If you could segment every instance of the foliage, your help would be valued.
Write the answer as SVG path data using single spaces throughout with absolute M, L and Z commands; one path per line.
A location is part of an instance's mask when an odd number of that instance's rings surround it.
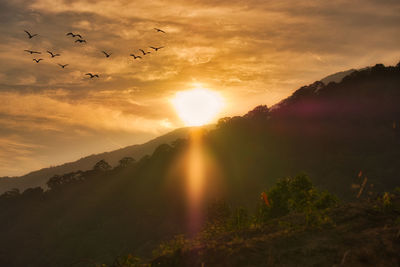
M 78 172 L 73 172 L 62 175 L 55 175 L 48 180 L 47 185 L 51 190 L 55 190 L 59 189 L 64 186 L 68 184 L 70 184 L 82 181 L 84 180 L 83 172 L 81 171 L 76 171 Z
M 93 168 L 93 170 L 98 171 L 102 171 L 100 172 L 110 170 L 112 168 L 111 165 L 104 160 L 101 160 L 95 164 Z
M 188 245 L 189 241 L 189 240 L 184 237 L 184 235 L 177 235 L 171 240 L 164 242 L 161 243 L 158 247 L 158 248 L 153 251 L 153 256 L 156 257 L 168 255 L 171 255 L 177 251 L 181 251 L 183 249 Z
M 259 105 L 252 110 L 247 113 L 247 114 L 243 116 L 248 119 L 257 119 L 255 120 L 261 119 L 265 119 L 268 117 L 269 113 L 269 107 L 268 109 L 267 105 Z
M 131 164 L 135 163 L 135 160 L 131 157 L 125 157 L 120 160 L 119 161 L 119 166 L 122 167 L 126 167 Z
M 11 190 L 7 191 L 0 196 L 0 199 L 11 199 L 16 198 L 20 196 L 20 190 L 18 188 L 14 188 Z
M 320 225 L 330 222 L 330 220 L 327 216 L 328 210 L 337 203 L 337 198 L 325 191 L 320 192 L 319 190 L 314 187 L 307 175 L 302 174 L 292 178 L 286 178 L 279 181 L 267 193 L 270 204 L 270 206 L 268 206 L 263 202 L 259 205 L 255 219 L 257 223 L 261 224 L 266 222 L 271 219 L 281 217 L 293 212 L 298 213 L 303 213 L 305 216 L 305 222 L 307 226 Z
M 229 228 L 233 230 L 240 230 L 247 229 L 250 225 L 250 217 L 248 211 L 243 207 L 239 207 L 235 209 L 234 209 L 231 215 L 229 222 Z
M 376 202 L 375 209 L 385 213 L 389 213 L 393 211 L 400 213 L 400 207 L 394 204 L 393 200 L 396 196 L 396 190 L 395 188 L 394 193 L 386 192 L 384 192 L 383 195 L 378 197 Z

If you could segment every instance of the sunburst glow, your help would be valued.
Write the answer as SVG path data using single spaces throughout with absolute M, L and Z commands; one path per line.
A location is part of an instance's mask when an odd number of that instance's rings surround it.
M 216 92 L 202 88 L 198 88 L 190 90 L 177 92 L 172 102 L 179 116 L 186 126 L 200 126 L 211 122 L 217 116 L 221 109 L 223 105 L 223 101 L 221 96 Z

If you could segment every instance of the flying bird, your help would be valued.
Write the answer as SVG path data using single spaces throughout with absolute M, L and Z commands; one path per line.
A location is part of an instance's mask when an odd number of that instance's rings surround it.
M 150 46 L 150 48 L 155 49 L 153 50 L 158 51 L 160 49 L 164 48 L 164 46 L 160 47 L 154 47 Z
M 145 52 L 144 50 L 140 49 L 139 49 L 143 54 L 144 55 L 152 53 L 150 52 Z
M 98 78 L 99 78 L 99 75 L 90 73 L 86 73 L 85 75 L 89 75 L 91 79 L 95 77 Z
M 34 62 L 38 63 L 42 60 L 44 59 L 40 58 L 38 59 L 33 59 L 33 61 L 36 61 Z
M 32 34 L 27 31 L 28 30 L 23 30 L 28 34 L 28 38 L 31 39 L 36 36 L 39 34 Z
M 86 40 L 82 39 L 77 39 L 76 41 L 75 39 L 75 44 L 77 42 L 82 43 L 86 43 Z
M 63 64 L 58 64 L 60 67 L 64 69 L 65 67 L 69 65 L 70 64 L 61 65 Z
M 65 35 L 73 37 L 80 37 L 78 38 L 82 39 L 82 36 L 79 34 L 75 34 L 71 32 L 70 32 Z
M 158 28 L 154 28 L 154 30 L 158 31 L 156 32 L 166 33 L 166 32 Z
M 41 54 L 41 52 L 29 50 L 23 50 L 31 54 Z
M 60 54 L 54 54 L 50 51 L 47 50 L 47 54 L 48 52 L 51 56 L 53 58 L 57 56 L 60 56 Z
M 134 59 L 138 59 L 138 58 L 142 59 L 142 57 L 140 56 L 135 56 L 134 54 L 130 54 L 130 56 L 134 57 Z
M 113 53 L 108 54 L 107 52 L 103 51 L 102 52 L 108 59 L 112 54 Z

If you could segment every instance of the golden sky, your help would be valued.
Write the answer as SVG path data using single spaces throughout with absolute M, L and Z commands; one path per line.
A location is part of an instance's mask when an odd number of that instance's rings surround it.
M 301 86 L 311 83 L 335 72 L 381 63 L 392 65 L 400 60 L 400 2 L 396 0 L 310 0 L 306 1 L 284 0 L 219 0 L 117 1 L 75 0 L 10 0 L 0 2 L 0 176 L 20 175 L 32 170 L 74 160 L 84 156 L 142 142 L 183 125 L 175 113 L 169 101 L 176 92 L 199 86 L 217 91 L 225 100 L 225 106 L 220 116 L 240 115 L 259 104 L 273 105 Z M 166 46 L 161 50 L 145 56 L 143 60 L 133 60 L 129 53 L 140 54 L 139 48 L 150 50 L 149 46 Z M 44 60 L 36 65 L 24 49 L 41 51 Z M 75 44 L 72 38 L 65 35 L 69 31 L 82 34 L 87 44 Z M 98 73 L 101 78 L 92 80 L 84 76 L 86 72 Z M 45 50 L 61 53 L 60 57 L 51 59 Z M 24 29 L 40 35 L 29 40 Z M 101 50 L 114 53 L 106 59 Z M 155 32 L 154 27 L 163 29 L 167 34 Z M 62 70 L 56 63 L 70 64 Z

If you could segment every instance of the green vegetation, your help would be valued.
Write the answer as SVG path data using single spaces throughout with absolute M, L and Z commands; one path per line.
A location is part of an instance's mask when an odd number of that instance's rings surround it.
M 270 207 L 264 204 L 261 205 L 256 216 L 256 221 L 262 223 L 274 218 L 281 217 L 293 212 L 302 213 L 305 215 L 305 226 L 319 226 L 331 222 L 330 218 L 325 214 L 337 203 L 337 198 L 326 191 L 321 192 L 313 186 L 311 181 L 305 174 L 294 177 L 296 178 L 288 178 L 280 180 L 267 194 L 270 202 Z
M 248 220 L 244 227 L 234 227 L 229 223 L 234 221 L 235 215 L 227 203 L 221 202 L 213 204 L 210 208 L 211 216 L 207 222 L 205 229 L 194 238 L 186 239 L 182 235 L 168 242 L 164 242 L 156 252 L 156 258 L 151 261 L 152 266 L 308 266 L 397 266 L 400 246 L 400 229 L 399 218 L 400 210 L 392 207 L 400 207 L 400 196 L 386 192 L 378 200 L 338 204 L 333 196 L 326 192 L 305 193 L 304 189 L 313 188 L 306 176 L 301 175 L 291 179 L 285 179 L 278 182 L 270 191 L 279 194 L 287 193 L 286 197 L 275 199 L 271 207 L 267 207 L 263 201 L 261 205 L 268 215 L 262 217 L 262 223 L 257 218 L 259 214 Z M 298 195 L 315 194 L 317 201 L 301 201 L 293 208 L 288 208 L 285 213 L 271 213 L 276 207 L 294 207 L 290 204 Z M 315 221 L 311 224 L 303 218 L 310 215 L 310 209 L 315 217 L 319 217 L 322 211 L 325 218 L 329 218 L 330 223 Z M 377 210 L 375 205 L 390 205 L 392 209 Z M 318 199 L 322 200 L 323 206 L 316 203 L 321 203 Z M 391 195 L 390 204 L 387 196 Z

